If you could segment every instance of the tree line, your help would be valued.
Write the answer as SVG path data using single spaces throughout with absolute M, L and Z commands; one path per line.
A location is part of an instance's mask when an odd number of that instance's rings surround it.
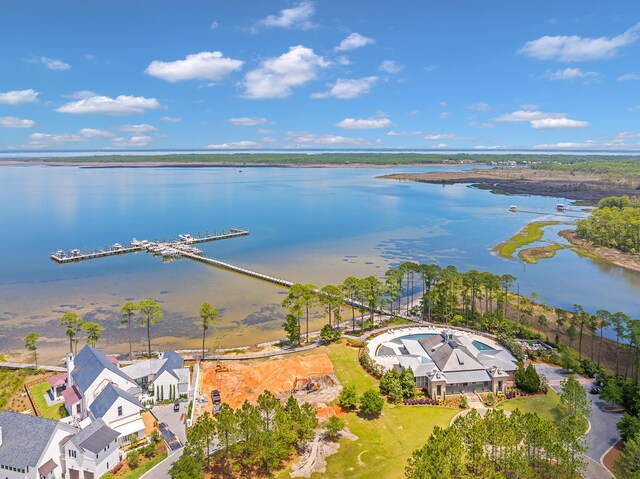
M 613 248 L 622 251 L 636 254 L 640 253 L 640 198 L 636 197 L 624 196 L 620 197 L 609 197 L 601 199 L 597 207 L 589 217 L 577 222 L 577 233 L 579 237 L 586 239 L 597 245 Z

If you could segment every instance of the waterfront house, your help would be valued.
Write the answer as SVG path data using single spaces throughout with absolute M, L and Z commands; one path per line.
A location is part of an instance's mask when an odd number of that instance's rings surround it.
M 64 459 L 65 471 L 65 479 L 98 479 L 120 462 L 121 458 L 121 453 L 118 447 L 118 439 L 120 433 L 108 427 L 102 419 L 98 419 L 80 431 L 64 438 L 60 446 L 61 454 Z
M 149 397 L 153 398 L 154 402 L 166 400 L 174 400 L 188 396 L 190 389 L 190 369 L 184 366 L 184 359 L 173 351 L 160 354 L 158 358 L 152 358 L 136 362 L 128 366 L 123 367 L 121 371 L 136 382 L 136 383 Z

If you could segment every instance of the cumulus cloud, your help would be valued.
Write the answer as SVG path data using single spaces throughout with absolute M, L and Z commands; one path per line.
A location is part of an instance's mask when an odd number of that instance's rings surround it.
M 320 92 L 314 93 L 310 96 L 315 99 L 322 98 L 333 97 L 341 99 L 349 99 L 358 97 L 369 92 L 372 87 L 377 81 L 379 77 L 373 76 L 356 79 L 338 79 L 334 85 L 326 92 Z
M 439 113 L 439 118 L 442 119 L 447 119 L 451 117 L 452 116 L 452 112 L 445 112 L 447 111 Z
M 245 141 L 240 141 L 230 142 L 218 144 L 211 144 L 207 145 L 207 148 L 212 149 L 245 149 L 256 148 L 261 145 L 257 142 L 253 141 L 249 141 L 243 140 Z
M 214 20 L 211 24 L 210 26 L 210 30 L 214 30 L 218 28 L 219 26 L 219 25 L 218 21 Z
M 397 132 L 392 130 L 388 132 L 387 133 L 388 136 L 395 136 L 399 137 L 406 136 L 419 136 L 423 134 L 423 132 L 419 131 L 399 132 Z
M 38 101 L 39 92 L 32 89 L 28 89 L 24 90 L 15 90 L 4 92 L 0 92 L 0 104 L 5 104 L 14 105 L 26 103 L 33 103 Z
M 575 35 L 569 36 L 546 36 L 527 42 L 518 52 L 524 55 L 541 60 L 554 60 L 562 62 L 590 61 L 613 58 L 620 49 L 633 43 L 637 40 L 640 29 L 640 22 L 621 34 L 610 38 L 608 37 L 588 38 Z
M 533 120 L 530 122 L 533 129 L 555 129 L 578 128 L 584 128 L 589 126 L 589 122 L 583 121 L 575 120 L 564 117 L 562 118 L 545 118 Z
M 253 126 L 262 125 L 268 123 L 268 119 L 264 118 L 239 117 L 241 118 L 231 118 L 227 120 L 230 123 L 241 126 Z
M 354 32 L 349 35 L 344 39 L 340 43 L 334 50 L 337 51 L 347 51 L 357 49 L 367 45 L 375 43 L 374 39 L 366 37 L 358 33 Z
M 197 53 L 187 55 L 185 59 L 168 62 L 156 60 L 151 63 L 145 71 L 149 75 L 157 77 L 172 83 L 180 81 L 196 79 L 204 80 L 219 81 L 229 74 L 241 68 L 244 63 L 243 61 L 223 56 L 223 53 L 219 51 L 204 51 Z
M 121 95 L 115 98 L 111 98 L 106 96 L 93 96 L 85 97 L 76 101 L 69 102 L 59 107 L 56 111 L 64 113 L 79 114 L 118 115 L 127 115 L 144 113 L 148 109 L 157 109 L 161 108 L 160 103 L 154 98 L 147 98 L 138 96 Z
M 311 18 L 315 13 L 315 6 L 313 2 L 308 1 L 304 1 L 293 7 L 281 10 L 278 15 L 269 15 L 260 21 L 259 24 L 269 27 L 282 28 L 288 28 L 309 29 L 315 27 L 315 23 L 312 23 Z
M 154 131 L 158 129 L 152 125 L 148 124 L 130 124 L 128 125 L 122 125 L 117 128 L 118 130 L 131 133 L 144 133 Z
M 448 141 L 458 141 L 467 140 L 468 138 L 456 135 L 450 134 L 428 134 L 424 137 L 426 140 L 441 141 L 443 140 Z
M 29 136 L 26 144 L 19 148 L 40 149 L 48 149 L 60 147 L 70 143 L 86 142 L 110 138 L 114 136 L 111 132 L 90 128 L 84 128 L 75 133 L 34 133 Z
M 392 125 L 391 119 L 383 117 L 377 118 L 370 118 L 360 119 L 350 118 L 346 118 L 336 124 L 339 127 L 345 129 L 369 129 L 386 128 Z
M 469 109 L 480 112 L 487 112 L 491 111 L 491 109 L 490 105 L 485 102 L 477 102 L 468 106 Z
M 88 140 L 110 138 L 114 136 L 114 134 L 108 131 L 98 129 L 88 128 L 84 128 L 80 130 L 80 135 Z
M 284 98 L 292 95 L 292 88 L 300 86 L 316 78 L 318 70 L 329 65 L 322 56 L 316 55 L 312 49 L 300 45 L 289 47 L 289 51 L 277 57 L 269 58 L 263 61 L 259 67 L 247 73 L 244 80 L 245 92 L 245 97 L 251 99 L 276 98 Z
M 392 74 L 398 73 L 403 70 L 404 66 L 399 64 L 392 60 L 384 60 L 378 68 L 378 70 L 385 73 Z
M 562 118 L 568 116 L 564 113 L 547 113 L 535 110 L 518 110 L 511 113 L 501 115 L 493 119 L 494 121 L 499 122 L 521 122 L 537 120 L 548 118 Z
M 153 139 L 149 136 L 143 135 L 133 135 L 128 138 L 120 137 L 114 138 L 111 142 L 111 147 L 119 149 L 140 148 L 147 146 Z
M 599 74 L 593 71 L 583 71 L 579 68 L 570 68 L 561 69 L 553 71 L 548 70 L 545 75 L 546 78 L 550 80 L 569 80 L 589 78 L 597 77 Z
M 640 80 L 640 74 L 636 73 L 628 73 L 618 77 L 617 80 L 622 82 L 627 81 L 629 81 Z
M 34 128 L 36 125 L 35 121 L 28 119 L 21 119 L 16 117 L 10 116 L 0 117 L 0 127 L 5 128 Z
M 53 59 L 43 56 L 38 60 L 43 64 L 50 70 L 59 71 L 64 71 L 70 69 L 71 65 L 64 62 L 58 59 Z
M 318 135 L 313 133 L 301 132 L 287 132 L 286 140 L 295 144 L 291 146 L 303 146 L 314 145 L 334 147 L 345 146 L 361 146 L 371 143 L 363 138 L 358 138 L 346 137 L 339 135 Z
M 182 118 L 178 117 L 163 116 L 159 119 L 162 121 L 172 123 L 178 123 L 182 121 Z

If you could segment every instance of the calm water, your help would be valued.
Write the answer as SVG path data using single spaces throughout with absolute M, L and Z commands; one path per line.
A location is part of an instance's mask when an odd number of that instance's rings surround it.
M 114 350 L 126 351 L 123 326 L 119 325 L 117 311 L 123 302 L 151 297 L 161 301 L 166 317 L 154 327 L 154 343 L 159 347 L 197 347 L 200 333 L 196 312 L 205 300 L 221 308 L 223 320 L 216 330 L 224 347 L 281 338 L 282 309 L 278 305 L 286 291 L 275 286 L 183 259 L 168 264 L 143 252 L 61 266 L 48 259 L 51 252 L 60 249 L 103 247 L 117 242 L 168 237 L 231 226 L 250 229 L 251 236 L 206 244 L 202 247 L 209 256 L 292 280 L 320 285 L 340 282 L 348 275 L 382 275 L 389 266 L 405 260 L 455 265 L 462 270 L 473 268 L 517 275 L 521 292 L 537 291 L 550 305 L 568 307 L 577 302 L 592 311 L 603 308 L 639 316 L 640 275 L 563 250 L 555 258 L 524 267 L 522 263 L 494 257 L 489 248 L 516 232 L 527 222 L 545 216 L 507 213 L 508 205 L 516 203 L 522 209 L 551 213 L 561 198 L 509 197 L 458 185 L 444 186 L 375 179 L 379 174 L 413 170 L 426 171 L 438 168 L 350 169 L 236 168 L 119 168 L 35 167 L 0 167 L 0 245 L 3 256 L 0 267 L 0 350 L 21 349 L 23 336 L 36 329 L 44 336 L 43 354 L 58 359 L 67 345 L 55 321 L 65 311 L 74 310 L 109 327 L 99 345 Z M 549 229 L 545 236 L 554 239 L 561 226 Z M 142 345 L 143 331 L 136 330 L 136 344 Z

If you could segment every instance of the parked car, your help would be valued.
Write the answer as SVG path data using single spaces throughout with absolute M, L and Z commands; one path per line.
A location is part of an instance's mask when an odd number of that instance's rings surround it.
M 213 409 L 213 413 L 215 414 L 219 413 L 221 408 L 220 404 L 214 404 Z
M 216 389 L 215 389 L 211 391 L 211 398 L 213 403 L 218 405 L 221 404 L 221 400 L 220 391 Z
M 591 388 L 590 393 L 595 395 L 596 394 L 600 394 L 601 390 L 601 388 L 597 386 L 595 386 Z
M 180 402 L 178 401 L 177 400 L 174 404 L 173 408 L 174 412 L 179 412 L 180 408 Z

